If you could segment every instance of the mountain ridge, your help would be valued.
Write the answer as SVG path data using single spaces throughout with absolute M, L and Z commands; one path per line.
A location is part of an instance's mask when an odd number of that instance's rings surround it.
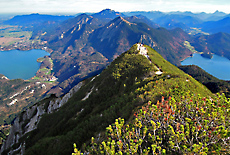
M 164 59 L 158 53 L 148 46 L 144 45 L 144 47 L 147 51 L 147 56 L 138 53 L 140 52 L 137 44 L 135 44 L 129 50 L 118 57 L 99 75 L 93 78 L 87 79 L 78 91 L 68 100 L 64 106 L 60 107 L 58 111 L 51 114 L 44 114 L 37 124 L 37 128 L 21 137 L 16 140 L 11 149 L 2 149 L 2 154 L 5 154 L 10 151 L 19 153 L 25 145 L 25 154 L 42 154 L 40 153 L 52 154 L 56 153 L 67 154 L 71 153 L 72 148 L 71 147 L 74 142 L 81 146 L 83 143 L 87 143 L 91 136 L 100 134 L 104 135 L 103 131 L 106 126 L 114 121 L 114 119 L 121 116 L 128 120 L 130 118 L 137 107 L 141 106 L 150 100 L 155 103 L 163 96 L 167 97 L 177 95 L 181 92 L 177 90 L 185 91 L 189 89 L 191 93 L 201 93 L 201 95 L 212 95 L 208 89 L 192 78 Z M 10 134 L 17 137 L 17 131 L 25 131 L 25 127 L 29 125 L 31 120 L 24 119 L 21 123 L 21 127 L 18 127 L 15 131 Z M 52 96 L 40 102 L 36 105 L 44 105 L 43 111 L 47 107 L 49 107 L 49 103 L 55 103 Z M 40 110 L 31 113 L 31 117 L 37 117 Z M 160 75 L 156 74 L 159 69 L 162 73 Z M 21 119 L 17 118 L 18 122 Z

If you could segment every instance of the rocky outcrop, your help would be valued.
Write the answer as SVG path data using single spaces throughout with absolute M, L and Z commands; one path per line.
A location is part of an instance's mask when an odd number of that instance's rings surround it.
M 84 82 L 80 82 L 75 86 L 66 94 L 62 97 L 56 98 L 52 98 L 48 101 L 44 100 L 34 105 L 21 113 L 15 120 L 10 130 L 10 132 L 7 138 L 3 143 L 3 144 L 1 148 L 1 154 L 5 151 L 9 154 L 19 153 L 20 154 L 24 154 L 25 146 L 26 145 L 24 141 L 19 139 L 21 138 L 27 133 L 32 131 L 37 128 L 37 125 L 42 116 L 43 115 L 47 113 L 52 113 L 59 110 L 60 106 L 61 107 L 68 102 L 69 98 L 71 98 L 73 95 L 75 93 L 80 89 Z

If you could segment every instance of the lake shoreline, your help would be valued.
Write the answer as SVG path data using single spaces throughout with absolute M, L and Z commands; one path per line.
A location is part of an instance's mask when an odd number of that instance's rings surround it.
M 28 80 L 34 76 L 31 76 L 33 71 L 33 75 L 35 75 L 38 70 L 40 69 L 41 63 L 39 63 L 38 64 L 37 59 L 51 54 L 43 50 L 38 49 L 34 49 L 32 50 L 24 50 L 26 51 L 16 50 L 0 51 L 1 58 L 0 69 L 0 73 L 10 79 L 17 79 L 19 78 L 24 80 Z M 28 75 L 22 75 L 24 74 L 22 73 L 27 74 L 28 71 Z M 15 74 L 19 74 L 19 76 L 17 75 Z M 37 51 L 42 51 L 40 52 Z M 19 71 L 22 70 L 21 72 Z M 13 73 L 10 72 L 15 72 Z
M 188 56 L 185 60 L 181 61 L 181 65 L 196 65 L 198 66 L 210 74 L 218 78 L 219 79 L 223 80 L 228 81 L 230 80 L 230 60 L 227 58 L 214 54 L 213 55 L 211 59 L 209 58 L 204 57 L 199 53 L 193 53 L 193 55 L 189 57 Z

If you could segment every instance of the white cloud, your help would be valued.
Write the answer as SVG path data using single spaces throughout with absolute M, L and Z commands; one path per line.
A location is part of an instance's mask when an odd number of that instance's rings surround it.
M 42 12 L 40 13 L 47 12 L 97 12 L 103 9 L 108 8 L 118 11 L 134 11 L 138 10 L 143 11 L 150 11 L 154 10 L 167 11 L 187 11 L 200 12 L 204 11 L 209 12 L 213 12 L 216 10 L 222 11 L 229 12 L 230 2 L 229 0 L 190 0 L 188 1 L 182 0 L 128 0 L 0 0 L 0 12 Z

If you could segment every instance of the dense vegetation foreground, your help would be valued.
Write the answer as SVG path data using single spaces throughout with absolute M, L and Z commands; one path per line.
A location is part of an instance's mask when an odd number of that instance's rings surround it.
M 74 150 L 75 154 L 85 153 L 96 154 L 202 154 L 230 154 L 229 144 L 230 136 L 230 100 L 223 95 L 213 94 L 203 85 L 164 59 L 158 53 L 148 46 L 144 46 L 148 52 L 148 56 L 140 55 L 136 44 L 132 48 L 116 59 L 99 75 L 93 78 L 85 80 L 83 85 L 79 91 L 70 98 L 68 102 L 56 112 L 49 114 L 44 114 L 38 123 L 36 129 L 26 134 L 11 148 L 17 148 L 21 144 L 25 144 L 25 154 L 71 154 Z M 49 98 L 37 104 L 41 104 L 53 99 Z M 7 154 L 8 149 L 2 153 Z
M 138 112 L 134 114 L 134 119 L 126 125 L 124 119 L 120 118 L 116 119 L 114 124 L 110 125 L 106 128 L 107 132 L 106 131 L 107 140 L 100 142 L 95 142 L 95 140 L 92 136 L 91 145 L 85 150 L 91 154 L 230 154 L 230 128 L 229 130 L 230 121 L 229 117 L 230 115 L 229 109 L 230 105 L 230 100 L 223 95 L 218 95 L 214 100 L 210 98 L 202 98 L 199 96 L 192 96 L 188 93 L 184 96 L 178 96 L 178 99 L 169 97 L 166 101 L 163 96 L 161 102 L 158 101 L 157 104 L 153 104 L 150 100 L 147 105 L 138 110 Z M 74 151 L 73 155 L 82 154 L 76 147 L 74 143 Z

